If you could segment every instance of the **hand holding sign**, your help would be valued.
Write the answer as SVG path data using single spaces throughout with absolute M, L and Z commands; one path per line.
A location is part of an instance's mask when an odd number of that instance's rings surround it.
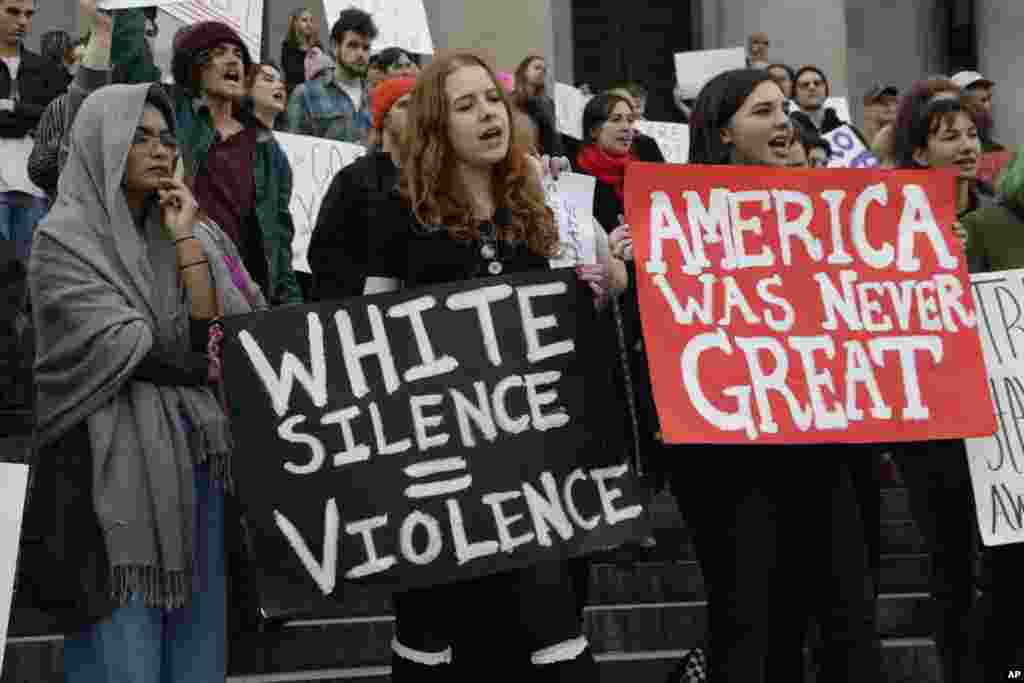
M 593 214 L 593 205 L 596 182 L 595 177 L 574 173 L 561 173 L 557 179 L 548 175 L 544 182 L 544 187 L 546 202 L 553 212 L 559 230 L 560 242 L 562 250 L 558 258 L 552 260 L 552 267 L 563 267 L 580 264 L 593 264 L 597 262 Z
M 240 502 L 249 521 L 260 592 L 269 614 L 310 607 L 339 596 L 342 580 L 374 580 L 400 589 L 445 583 L 564 558 L 621 543 L 636 533 L 643 510 L 635 478 L 625 462 L 623 422 L 606 417 L 617 406 L 611 374 L 593 371 L 604 361 L 598 320 L 575 273 L 558 270 L 460 282 L 317 305 L 291 307 L 226 319 L 225 374 L 234 422 L 248 426 L 236 433 L 238 452 L 261 452 L 268 457 L 240 459 L 234 473 Z
M 655 399 L 667 443 L 861 443 L 961 438 L 991 433 L 996 428 L 991 406 L 980 400 L 960 400 L 988 394 L 977 334 L 978 320 L 968 293 L 963 250 L 947 227 L 955 220 L 954 187 L 943 175 L 926 172 L 834 171 L 671 165 L 636 163 L 627 168 L 626 216 L 636 234 L 638 289 Z

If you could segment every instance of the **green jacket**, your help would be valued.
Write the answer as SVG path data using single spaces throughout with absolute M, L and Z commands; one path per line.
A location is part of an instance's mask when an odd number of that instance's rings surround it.
M 967 251 L 971 272 L 985 272 L 1024 268 L 1024 216 L 1019 216 L 1002 203 L 977 210 L 965 216 L 960 222 L 968 234 Z
M 267 267 L 267 282 L 260 284 L 268 301 L 274 304 L 303 303 L 301 291 L 292 265 L 292 245 L 294 226 L 289 207 L 292 190 L 292 171 L 286 155 L 270 130 L 264 129 L 259 136 L 253 166 L 256 194 L 256 217 L 262 240 Z M 201 101 L 192 97 L 176 86 L 172 91 L 175 105 L 178 135 L 187 177 L 195 177 L 202 169 L 207 160 L 209 149 L 215 140 L 216 130 L 208 109 Z M 256 121 L 246 120 L 246 126 L 260 125 Z
M 259 283 L 271 305 L 302 303 L 302 295 L 292 264 L 293 220 L 289 210 L 292 188 L 292 170 L 284 152 L 270 130 L 264 130 L 259 138 L 253 168 L 256 193 L 256 215 L 266 259 L 267 282 Z M 169 90 L 174 103 L 178 137 L 187 177 L 194 177 L 206 162 L 209 149 L 215 140 L 216 132 L 210 113 L 201 100 L 193 98 L 180 87 L 172 86 Z M 151 56 L 145 48 L 144 21 L 131 21 L 132 18 L 143 19 L 142 10 L 124 10 L 130 19 L 123 22 L 119 13 L 112 45 L 111 61 L 116 65 L 129 65 L 134 75 L 150 75 L 154 81 L 160 79 L 160 70 L 152 64 Z M 252 119 L 243 122 L 248 126 L 260 125 Z

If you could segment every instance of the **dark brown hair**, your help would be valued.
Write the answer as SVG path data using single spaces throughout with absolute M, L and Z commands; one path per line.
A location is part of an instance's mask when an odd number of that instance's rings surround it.
M 892 156 L 900 168 L 914 168 L 918 166 L 914 159 L 914 150 L 927 146 L 929 137 L 940 128 L 943 121 L 955 119 L 956 113 L 965 112 L 973 121 L 976 117 L 974 111 L 965 100 L 958 85 L 947 78 L 931 78 L 915 83 L 901 99 L 894 125 L 892 148 Z
M 539 60 L 546 61 L 543 55 L 533 54 L 526 57 L 517 67 L 514 73 L 514 92 L 518 101 L 534 95 L 530 95 L 530 87 L 526 79 L 526 72 L 533 61 Z M 546 84 L 542 83 L 535 94 L 537 96 L 542 96 L 546 95 Z
M 286 42 L 294 47 L 298 48 L 302 45 L 302 41 L 298 35 L 297 26 L 299 18 L 304 14 L 308 13 L 316 19 L 315 15 L 309 8 L 303 7 L 292 12 L 289 16 L 289 21 Z M 320 46 L 319 34 L 318 34 L 313 37 L 309 47 Z

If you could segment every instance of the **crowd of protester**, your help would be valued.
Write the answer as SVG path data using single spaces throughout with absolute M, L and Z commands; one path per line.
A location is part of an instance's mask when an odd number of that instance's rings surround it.
M 831 446 L 742 447 L 751 456 L 740 470 L 708 446 L 669 446 L 661 440 L 642 335 L 630 227 L 624 224 L 624 179 L 630 162 L 664 162 L 656 141 L 636 131 L 648 95 L 643 83 L 621 81 L 592 96 L 582 114 L 582 141 L 560 134 L 544 56 L 528 54 L 511 74 L 497 72 L 477 54 L 458 52 L 437 56 L 421 70 L 416 56 L 396 47 L 374 52 L 375 18 L 358 9 L 344 9 L 331 27 L 327 46 L 309 10 L 292 14 L 278 64 L 256 62 L 235 30 L 215 21 L 187 26 L 174 37 L 170 86 L 152 60 L 153 8 L 100 11 L 95 0 L 80 0 L 91 29 L 81 40 L 47 33 L 41 57 L 22 45 L 32 19 L 30 0 L 0 0 L 0 236 L 9 272 L 27 272 L 28 298 L 4 306 L 24 309 L 34 345 L 35 470 L 25 554 L 42 605 L 61 619 L 67 681 L 217 681 L 226 676 L 226 645 L 241 587 L 238 522 L 230 478 L 231 442 L 216 356 L 220 316 L 495 275 L 545 270 L 558 249 L 558 233 L 540 181 L 568 169 L 594 177 L 595 264 L 575 266 L 596 307 L 622 330 L 616 377 L 629 427 L 649 472 L 675 491 L 709 587 L 710 681 L 743 683 L 802 679 L 809 623 L 820 627 L 819 681 L 879 681 L 882 660 L 874 613 L 879 580 L 879 464 L 892 453 L 909 491 L 912 513 L 932 553 L 932 620 L 945 682 L 997 680 L 1010 662 L 1024 663 L 1024 641 L 1012 626 L 1024 546 L 980 547 L 963 441 Z M 397 594 L 392 680 L 448 681 L 456 665 L 481 677 L 500 668 L 545 681 L 598 681 L 597 668 L 582 627 L 586 564 L 547 562 L 517 571 Z M 994 188 L 977 179 L 979 155 L 1002 148 L 992 139 L 993 82 L 972 71 L 946 78 L 927 78 L 904 90 L 880 83 L 864 94 L 864 121 L 852 129 L 888 168 L 954 168 L 958 178 L 957 225 L 972 272 L 1024 267 L 1024 157 L 1015 157 Z M 770 63 L 768 35 L 750 36 L 748 67 L 715 76 L 693 101 L 674 95 L 691 128 L 689 163 L 822 169 L 831 157 L 827 134 L 846 123 L 826 103 L 830 82 L 821 68 Z M 303 288 L 293 266 L 292 169 L 274 130 L 368 146 L 366 154 L 336 174 L 323 200 L 308 250 L 311 284 Z M 478 657 L 458 644 L 482 632 L 501 646 Z M 800 460 L 799 477 L 778 462 Z M 729 480 L 725 489 L 692 483 Z M 829 539 L 809 551 L 806 538 Z

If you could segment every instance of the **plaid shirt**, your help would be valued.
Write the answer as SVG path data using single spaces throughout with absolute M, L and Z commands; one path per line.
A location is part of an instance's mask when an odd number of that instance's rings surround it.
M 297 86 L 292 92 L 287 111 L 288 132 L 365 145 L 372 126 L 370 100 L 365 81 L 362 84 L 362 93 L 360 108 L 356 112 L 351 97 L 338 85 L 330 69 L 321 77 Z

